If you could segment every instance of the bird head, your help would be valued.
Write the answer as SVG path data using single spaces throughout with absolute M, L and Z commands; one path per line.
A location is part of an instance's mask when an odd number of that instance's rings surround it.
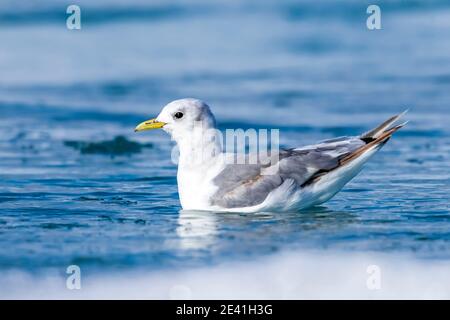
M 188 133 L 200 126 L 207 129 L 211 129 L 215 128 L 215 120 L 213 115 L 210 110 L 209 106 L 204 102 L 200 100 L 191 98 L 186 98 L 173 101 L 168 104 L 164 107 L 156 118 L 145 121 L 141 123 L 135 128 L 135 132 L 156 129 L 162 129 L 170 134 L 175 139 Z

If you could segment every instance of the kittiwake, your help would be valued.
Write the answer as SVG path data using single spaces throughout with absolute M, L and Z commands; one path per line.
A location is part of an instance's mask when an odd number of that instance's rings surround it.
M 374 129 L 359 136 L 338 138 L 303 147 L 277 150 L 264 160 L 259 157 L 236 155 L 224 152 L 222 144 L 211 132 L 215 132 L 216 122 L 208 104 L 200 100 L 189 98 L 174 101 L 166 105 L 155 119 L 144 121 L 136 127 L 135 132 L 160 128 L 169 133 L 179 148 L 177 181 L 181 206 L 185 210 L 198 210 L 236 212 L 288 212 L 296 211 L 324 203 L 333 197 L 352 179 L 360 172 L 364 164 L 391 138 L 392 134 L 407 124 L 394 125 L 405 112 L 389 119 Z M 244 163 L 237 159 L 245 159 Z

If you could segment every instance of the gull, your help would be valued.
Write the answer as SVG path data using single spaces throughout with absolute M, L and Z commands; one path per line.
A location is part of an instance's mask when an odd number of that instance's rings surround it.
M 404 126 L 406 122 L 398 125 L 394 125 L 407 111 L 390 118 L 374 129 L 358 136 L 337 138 L 320 142 L 316 144 L 298 148 L 273 150 L 268 158 L 237 155 L 224 152 L 221 142 L 212 135 L 206 133 L 216 131 L 216 121 L 208 105 L 201 100 L 189 98 L 172 101 L 166 105 L 155 119 L 144 121 L 135 128 L 135 132 L 156 129 L 164 129 L 176 143 L 179 149 L 177 180 L 179 197 L 183 210 L 217 211 L 224 212 L 293 212 L 319 205 L 329 200 L 362 170 L 364 164 L 391 138 L 392 134 Z M 247 162 L 237 161 L 244 158 Z

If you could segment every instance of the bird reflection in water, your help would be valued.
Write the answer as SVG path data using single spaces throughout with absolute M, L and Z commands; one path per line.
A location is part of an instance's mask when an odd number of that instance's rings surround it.
M 221 247 L 227 247 L 227 243 L 236 246 L 235 250 L 251 250 L 251 246 L 265 246 L 275 248 L 287 242 L 295 246 L 295 240 L 307 237 L 313 240 L 325 235 L 330 231 L 334 233 L 357 220 L 357 216 L 353 213 L 342 211 L 332 211 L 325 207 L 316 207 L 305 211 L 289 213 L 273 213 L 269 212 L 257 213 L 231 213 L 187 210 L 180 210 L 178 218 L 178 226 L 176 231 L 180 241 L 180 249 L 187 250 L 198 250 L 205 249 L 210 250 Z M 242 233 L 243 229 L 247 232 Z

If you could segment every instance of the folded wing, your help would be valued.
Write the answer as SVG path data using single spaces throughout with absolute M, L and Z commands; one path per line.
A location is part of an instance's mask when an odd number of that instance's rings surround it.
M 217 186 L 217 190 L 211 198 L 211 204 L 226 208 L 234 208 L 254 206 L 262 203 L 272 191 L 279 187 L 287 180 L 291 180 L 297 188 L 303 188 L 315 182 L 329 172 L 349 163 L 374 147 L 380 147 L 386 143 L 394 132 L 401 128 L 404 124 L 395 127 L 391 127 L 405 112 L 389 119 L 376 128 L 358 137 L 343 137 L 324 141 L 318 144 L 294 149 L 282 150 L 269 162 L 265 159 L 259 159 L 251 164 L 239 164 L 233 163 L 229 164 L 214 178 L 213 183 Z
M 277 157 L 272 157 L 273 161 L 269 164 L 265 161 L 260 160 L 255 164 L 229 164 L 214 178 L 213 183 L 219 188 L 211 199 L 211 203 L 225 208 L 230 208 L 245 207 L 257 205 L 263 202 L 271 191 L 277 188 L 286 180 L 291 179 L 297 187 L 302 187 L 309 179 L 318 174 L 332 170 L 338 166 L 341 159 L 366 144 L 366 143 L 357 137 L 345 137 L 322 142 L 318 144 L 297 149 L 281 150 Z

